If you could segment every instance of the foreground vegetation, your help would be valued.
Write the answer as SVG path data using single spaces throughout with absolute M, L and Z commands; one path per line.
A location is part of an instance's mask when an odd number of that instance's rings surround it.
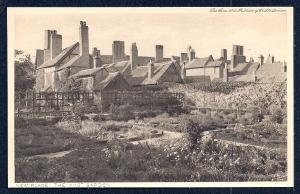
M 182 129 L 183 138 L 177 139 L 171 139 L 167 142 L 162 142 L 158 146 L 154 146 L 147 144 L 131 144 L 128 139 L 122 139 L 112 136 L 104 143 L 98 139 L 93 138 L 95 135 L 95 131 L 115 131 L 119 132 L 123 128 L 131 129 L 133 121 L 116 124 L 112 126 L 107 124 L 101 125 L 98 121 L 98 128 L 94 127 L 93 133 L 86 131 L 87 127 L 81 127 L 77 131 L 64 130 L 63 126 L 60 121 L 56 124 L 47 122 L 42 125 L 32 125 L 20 126 L 17 130 L 17 138 L 27 130 L 26 134 L 31 134 L 36 142 L 27 143 L 27 145 L 36 145 L 38 142 L 44 146 L 51 144 L 58 146 L 63 150 L 72 150 L 71 152 L 62 157 L 53 158 L 41 157 L 23 157 L 37 154 L 37 152 L 22 152 L 20 141 L 16 141 L 17 153 L 15 166 L 16 168 L 16 182 L 80 182 L 84 181 L 93 182 L 126 181 L 276 181 L 285 181 L 287 168 L 286 159 L 286 152 L 278 150 L 261 149 L 254 146 L 242 146 L 216 141 L 215 136 L 207 135 L 203 132 L 217 129 L 216 125 L 197 119 L 198 115 L 193 116 L 183 115 L 172 117 L 166 115 L 163 117 L 157 117 L 166 120 L 173 120 L 179 117 L 181 124 L 186 119 Z M 152 124 L 155 117 L 144 119 L 145 124 Z M 46 143 L 47 137 L 53 141 Z M 278 133 L 276 137 L 286 135 Z M 51 152 L 59 151 L 55 149 Z
M 147 109 L 130 105 L 111 106 L 108 114 L 92 114 L 98 110 L 97 106 L 84 106 L 78 103 L 73 106 L 73 117 L 45 119 L 24 120 L 16 118 L 15 127 L 15 168 L 16 182 L 87 182 L 136 181 L 195 181 L 206 182 L 229 181 L 285 181 L 287 177 L 287 156 L 286 151 L 287 139 L 286 110 L 286 85 L 281 83 L 272 85 L 253 85 L 249 83 L 236 83 L 221 85 L 177 85 L 171 86 L 167 89 L 178 91 L 185 91 L 188 97 L 186 109 L 168 110 L 164 111 Z M 189 107 L 202 107 L 215 107 L 220 109 L 209 110 L 203 109 L 189 109 Z M 62 151 L 70 151 L 53 157 L 47 157 L 51 154 Z M 156 144 L 149 143 L 151 138 L 156 138 Z M 167 133 L 176 135 L 167 137 Z

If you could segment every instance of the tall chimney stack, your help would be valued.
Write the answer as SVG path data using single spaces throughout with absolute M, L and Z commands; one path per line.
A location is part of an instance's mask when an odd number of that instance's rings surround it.
M 225 65 L 223 73 L 223 80 L 224 82 L 228 82 L 228 67 L 226 62 Z
M 259 64 L 261 67 L 264 63 L 264 57 L 265 56 L 261 55 L 257 58 L 259 58 Z
M 184 83 L 186 82 L 186 67 L 185 69 L 186 62 L 183 62 L 181 69 L 181 77 Z
M 221 49 L 221 56 L 225 62 L 226 60 L 227 62 L 227 49 Z
M 157 63 L 162 62 L 163 62 L 163 45 L 156 45 L 155 48 L 156 55 L 155 60 Z
M 189 62 L 190 62 L 195 59 L 195 53 L 194 48 L 193 50 L 191 46 L 188 47 L 188 52 Z
M 89 56 L 89 41 L 88 30 L 88 26 L 87 26 L 85 21 L 80 21 L 79 34 L 80 53 L 80 56 Z
M 101 66 L 100 49 L 99 51 L 96 47 L 94 47 L 93 52 L 93 68 L 96 68 Z
M 186 53 L 181 53 L 180 56 L 180 61 L 181 65 L 183 62 L 188 61 L 188 54 Z
M 119 61 L 124 59 L 125 55 L 125 42 L 123 41 L 115 41 L 117 40 L 113 41 L 112 47 L 113 63 L 115 63 Z
M 51 59 L 55 58 L 56 56 L 62 52 L 62 35 L 59 34 L 58 35 L 56 30 L 52 30 L 54 31 L 50 31 L 50 55 Z
M 152 79 L 153 75 L 153 71 L 154 65 L 152 60 L 150 60 L 150 62 L 148 64 L 148 79 Z
M 138 51 L 136 43 L 132 43 L 130 51 L 130 56 L 131 70 L 135 68 L 137 66 L 138 60 Z

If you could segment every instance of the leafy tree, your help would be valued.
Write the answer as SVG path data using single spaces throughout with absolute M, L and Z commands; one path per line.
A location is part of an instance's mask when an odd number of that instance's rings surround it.
M 25 53 L 21 50 L 15 50 L 14 56 L 15 58 L 14 62 L 15 64 L 15 90 L 18 92 L 22 92 L 28 90 L 32 90 L 34 86 L 35 82 L 35 70 L 34 65 L 31 60 L 31 58 L 29 54 L 23 54 Z

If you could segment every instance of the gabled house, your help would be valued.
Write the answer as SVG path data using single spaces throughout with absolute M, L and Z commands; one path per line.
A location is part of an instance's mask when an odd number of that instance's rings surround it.
M 224 61 L 223 58 L 216 60 L 215 61 L 211 55 L 210 56 L 202 58 L 196 58 L 186 64 L 185 63 L 186 81 L 188 82 L 192 82 L 213 81 L 221 81 L 221 78 L 223 78 L 225 63 L 225 59 Z
M 60 86 L 66 81 L 68 77 L 82 70 L 90 68 L 93 66 L 93 61 L 91 56 L 89 53 L 89 48 L 88 27 L 85 22 L 81 21 L 79 29 L 79 41 L 68 47 L 62 50 L 62 36 L 56 33 L 58 31 L 45 30 L 45 50 L 37 50 L 36 63 L 41 65 L 37 65 L 37 90 L 40 91 L 50 90 L 54 91 L 58 90 Z

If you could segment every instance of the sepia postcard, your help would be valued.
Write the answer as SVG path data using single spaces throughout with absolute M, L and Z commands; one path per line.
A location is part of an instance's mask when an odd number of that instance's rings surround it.
M 132 187 L 293 187 L 294 183 L 293 56 L 293 7 L 187 7 L 85 8 L 16 8 L 8 8 L 8 188 L 48 188 L 113 187 L 117 188 Z

